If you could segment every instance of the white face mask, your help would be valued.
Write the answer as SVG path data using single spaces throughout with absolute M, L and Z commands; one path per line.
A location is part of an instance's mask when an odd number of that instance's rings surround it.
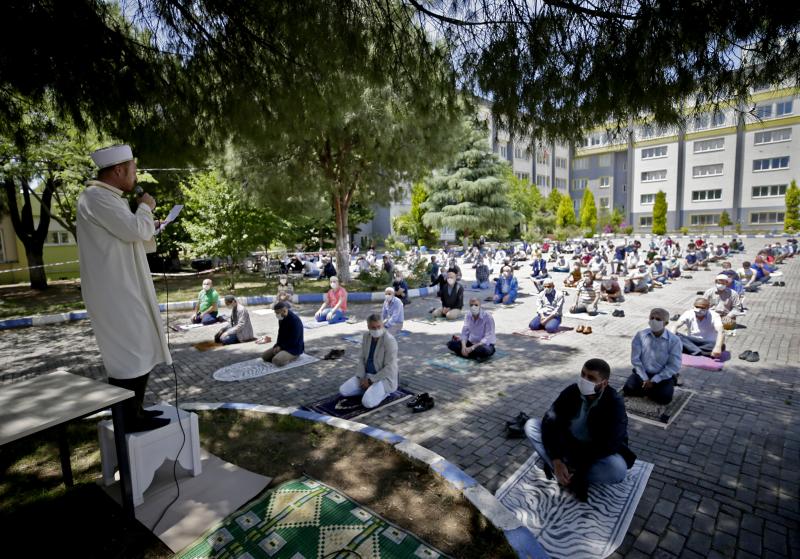
M 285 285 L 287 283 L 287 279 L 285 278 L 281 278 L 280 281 L 281 284 Z
M 704 317 L 707 313 L 707 309 L 703 308 L 695 308 L 694 310 L 696 315 L 699 317 Z
M 453 278 L 448 278 L 447 281 L 448 285 L 453 286 L 455 284 L 456 280 Z
M 331 282 L 330 285 L 331 289 L 336 289 L 338 287 L 338 283 L 334 282 Z
M 582 395 L 586 396 L 595 395 L 597 392 L 597 385 L 581 376 L 580 375 L 577 384 L 579 389 Z
M 385 298 L 386 303 L 390 303 L 392 301 L 393 297 L 392 295 L 386 295 Z
M 555 290 L 554 287 L 545 287 L 545 292 L 548 296 L 549 295 L 553 294 Z
M 211 285 L 203 285 L 202 287 L 203 291 L 209 291 L 211 289 Z
M 384 329 L 381 327 L 382 328 L 374 329 L 370 329 L 369 332 L 371 336 L 371 337 L 376 339 L 381 337 L 384 333 Z
M 473 316 L 478 316 L 480 312 L 480 306 L 474 305 L 470 307 L 471 312 Z
M 285 315 L 281 314 L 276 314 L 277 319 L 278 321 L 282 321 L 285 317 Z
M 651 319 L 650 318 L 649 323 L 650 328 L 653 332 L 658 333 L 664 330 L 664 324 L 665 323 L 660 320 L 656 319 Z
M 727 285 L 725 284 L 718 284 L 720 283 L 716 284 L 716 290 L 719 291 L 724 291 L 727 287 Z

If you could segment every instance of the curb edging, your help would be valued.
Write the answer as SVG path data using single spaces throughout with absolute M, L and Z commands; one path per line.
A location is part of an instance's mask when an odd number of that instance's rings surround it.
M 240 410 L 291 416 L 297 418 L 322 423 L 345 430 L 360 433 L 391 445 L 398 451 L 412 459 L 427 464 L 431 470 L 464 495 L 492 525 L 503 533 L 507 541 L 520 559 L 549 559 L 548 555 L 538 542 L 534 534 L 519 521 L 514 514 L 498 501 L 495 496 L 457 466 L 438 454 L 409 440 L 398 434 L 357 422 L 329 416 L 292 407 L 281 407 L 241 403 L 216 403 L 198 402 L 181 404 L 180 408 L 189 411 L 206 411 L 224 409 Z

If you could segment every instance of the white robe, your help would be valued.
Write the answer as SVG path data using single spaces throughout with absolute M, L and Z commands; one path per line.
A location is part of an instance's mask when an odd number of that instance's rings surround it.
M 152 212 L 146 204 L 140 204 L 134 215 L 119 189 L 98 181 L 90 181 L 78 199 L 76 223 L 79 252 L 82 296 L 89 314 L 104 364 L 109 377 L 120 379 L 131 379 L 144 375 L 159 363 L 172 364 L 146 254 L 145 242 L 151 243 L 154 235 L 154 222 Z

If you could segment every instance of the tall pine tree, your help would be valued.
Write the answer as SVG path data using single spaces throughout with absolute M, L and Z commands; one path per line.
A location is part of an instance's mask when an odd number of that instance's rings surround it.
M 576 220 L 572 200 L 569 195 L 562 195 L 559 204 L 556 215 L 556 227 L 559 229 L 564 229 L 576 225 Z
M 784 231 L 790 233 L 795 233 L 800 231 L 800 189 L 797 185 L 793 179 L 785 195 L 785 200 L 786 208 L 784 222 Z
M 667 214 L 668 206 L 666 198 L 666 194 L 662 191 L 657 192 L 653 209 L 653 214 L 652 233 L 656 235 L 664 235 L 667 231 Z

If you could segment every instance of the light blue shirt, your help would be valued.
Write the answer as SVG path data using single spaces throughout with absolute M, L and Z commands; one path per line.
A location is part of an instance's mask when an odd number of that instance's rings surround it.
M 677 374 L 681 367 L 682 344 L 678 336 L 665 328 L 660 336 L 655 336 L 649 327 L 637 333 L 632 340 L 631 362 L 636 373 L 645 381 L 650 380 L 657 383 L 670 378 Z
M 382 319 L 386 328 L 398 325 L 402 327 L 404 320 L 404 306 L 398 297 L 393 297 L 390 303 L 384 302 L 382 312 Z
M 493 345 L 496 343 L 495 328 L 495 324 L 491 315 L 485 311 L 481 309 L 479 314 L 476 318 L 469 312 L 468 312 L 463 325 L 461 334 L 461 338 L 473 344 Z

